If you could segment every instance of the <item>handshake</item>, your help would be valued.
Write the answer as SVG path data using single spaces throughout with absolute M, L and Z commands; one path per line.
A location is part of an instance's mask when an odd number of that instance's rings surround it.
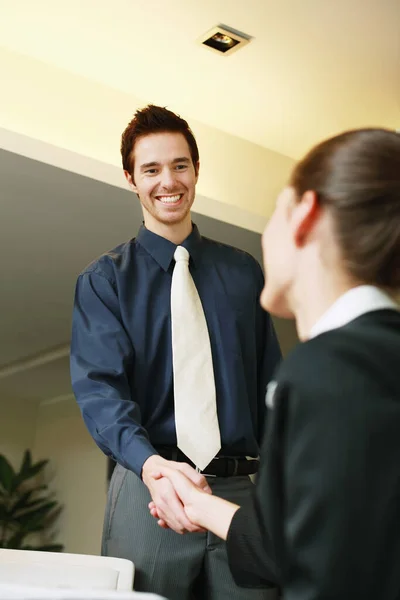
M 157 455 L 152 455 L 144 464 L 142 472 L 142 478 L 150 493 L 152 500 L 149 504 L 149 509 L 152 516 L 158 520 L 158 525 L 165 529 L 169 528 L 180 534 L 206 531 L 202 523 L 202 505 L 205 495 L 211 495 L 212 491 L 203 475 L 199 473 L 188 464 L 167 460 Z

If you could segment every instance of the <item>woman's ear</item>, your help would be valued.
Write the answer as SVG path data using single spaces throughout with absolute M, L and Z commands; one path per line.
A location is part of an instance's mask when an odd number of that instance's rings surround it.
M 316 192 L 311 190 L 304 193 L 300 201 L 297 202 L 293 209 L 291 217 L 291 224 L 295 242 L 297 246 L 302 246 L 314 227 L 320 216 L 321 211 Z

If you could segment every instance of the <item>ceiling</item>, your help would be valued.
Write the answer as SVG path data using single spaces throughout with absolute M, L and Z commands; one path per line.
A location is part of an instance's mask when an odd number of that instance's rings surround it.
M 151 0 L 72 0 L 62 3 L 46 0 L 1 0 L 0 42 L 2 46 L 143 99 L 169 106 L 188 117 L 288 156 L 299 158 L 315 141 L 344 129 L 369 125 L 400 128 L 400 0 L 274 0 Z M 253 36 L 251 43 L 229 57 L 218 56 L 196 43 L 197 38 L 219 22 Z

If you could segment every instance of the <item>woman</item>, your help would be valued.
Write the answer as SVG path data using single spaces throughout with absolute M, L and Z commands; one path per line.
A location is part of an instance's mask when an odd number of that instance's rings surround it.
M 295 168 L 287 188 L 281 193 L 274 213 L 262 237 L 266 282 L 261 298 L 262 307 L 276 315 L 295 319 L 301 343 L 284 361 L 266 395 L 269 413 L 257 490 L 252 504 L 241 508 L 198 489 L 181 474 L 166 469 L 154 475 L 170 477 L 192 522 L 227 540 L 231 570 L 239 585 L 253 587 L 279 583 L 285 599 L 399 600 L 400 591 L 400 312 L 391 295 L 400 289 L 400 135 L 379 128 L 346 132 L 315 147 Z M 151 505 L 150 509 L 163 527 L 162 511 Z

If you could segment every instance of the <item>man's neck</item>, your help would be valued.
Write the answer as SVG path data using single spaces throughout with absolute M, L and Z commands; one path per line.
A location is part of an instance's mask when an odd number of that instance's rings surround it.
M 144 218 L 144 222 L 146 229 L 170 241 L 176 245 L 179 245 L 191 234 L 193 227 L 190 214 L 188 218 L 179 223 L 173 224 L 161 223 L 153 219 Z

